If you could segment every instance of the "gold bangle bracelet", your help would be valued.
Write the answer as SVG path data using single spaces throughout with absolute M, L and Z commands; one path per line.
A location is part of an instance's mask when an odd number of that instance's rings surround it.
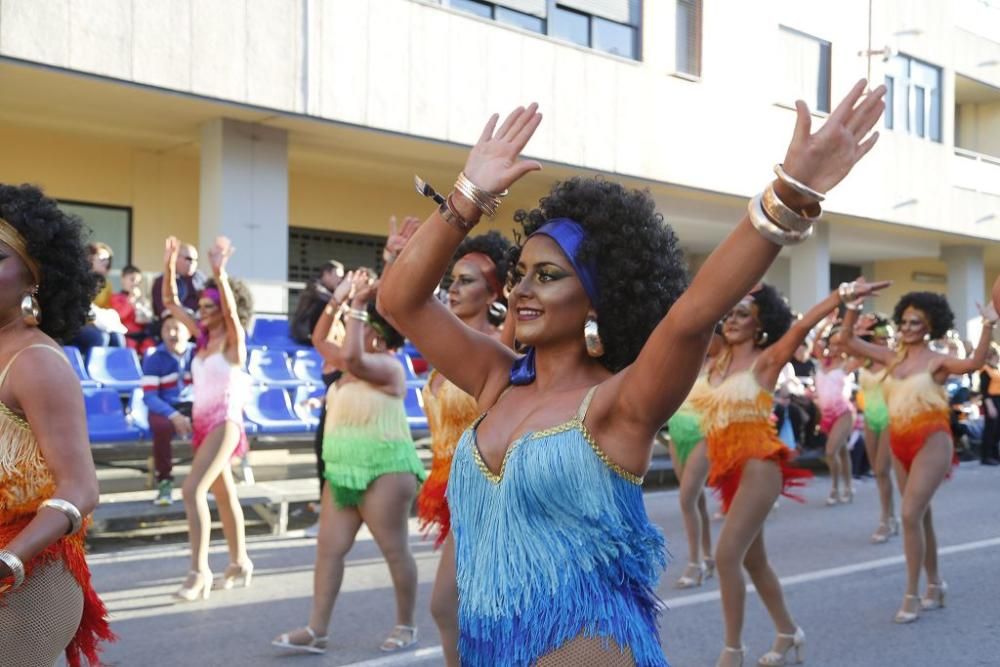
M 799 212 L 786 205 L 777 195 L 774 190 L 773 184 L 768 184 L 762 194 L 762 206 L 769 219 L 782 228 L 795 232 L 804 233 L 816 222 L 821 218 L 822 208 L 816 216 L 810 216 Z M 819 208 L 818 203 L 814 206 Z
M 762 206 L 762 197 L 759 193 L 751 199 L 748 205 L 748 215 L 753 226 L 764 238 L 771 242 L 781 246 L 798 244 L 806 240 L 812 235 L 813 227 L 809 227 L 806 231 L 801 232 L 788 230 L 781 228 L 768 217 Z
M 825 200 L 826 195 L 817 191 L 786 173 L 781 163 L 774 165 L 774 172 L 778 178 L 791 188 L 803 196 L 819 203 Z

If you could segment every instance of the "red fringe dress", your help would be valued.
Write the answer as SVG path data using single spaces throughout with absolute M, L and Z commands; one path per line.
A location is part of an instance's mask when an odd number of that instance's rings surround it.
M 417 501 L 417 511 L 421 530 L 426 536 L 437 529 L 435 547 L 440 547 L 450 531 L 450 514 L 445 495 L 454 452 L 463 433 L 479 416 L 478 407 L 475 399 L 442 376 L 442 381 L 436 388 L 436 395 L 431 389 L 438 371 L 432 371 L 422 391 L 424 406 L 430 429 L 432 460 L 430 473 L 421 488 Z
M 773 460 L 781 467 L 783 481 L 782 494 L 797 500 L 802 499 L 790 493 L 790 488 L 803 486 L 806 479 L 813 477 L 811 472 L 789 465 L 795 454 L 779 438 L 771 418 L 774 403 L 773 394 L 760 386 L 751 369 L 728 375 L 721 383 L 698 395 L 693 404 L 702 417 L 702 427 L 706 435 L 706 444 L 710 467 L 707 483 L 716 490 L 722 501 L 724 513 L 728 510 L 739 486 L 742 471 L 746 462 L 751 459 Z
M 4 548 L 30 523 L 42 502 L 54 496 L 56 484 L 27 421 L 0 402 L 0 548 Z M 83 593 L 83 611 L 74 635 L 65 650 L 66 660 L 71 667 L 81 666 L 83 657 L 92 665 L 98 665 L 98 644 L 100 640 L 110 641 L 114 639 L 108 623 L 106 608 L 91 585 L 91 576 L 85 559 L 84 538 L 85 528 L 75 534 L 61 538 L 25 563 L 26 579 L 20 588 L 0 594 L 0 607 L 11 604 L 16 596 L 28 596 L 27 608 L 34 608 L 30 598 L 35 597 L 32 585 L 32 575 L 37 570 L 61 561 L 74 580 Z M 38 609 L 34 618 L 24 618 L 25 623 L 38 623 L 39 614 L 44 615 L 45 609 Z M 1 386 L 9 368 L 20 352 L 14 356 L 0 375 Z M 62 352 L 48 345 L 31 345 L 49 349 L 64 359 Z M 12 628 L 3 627 L 0 632 L 10 633 Z M 6 664 L 5 656 L 0 655 L 0 664 Z
M 889 422 L 890 447 L 893 454 L 908 473 L 916 456 L 933 433 L 942 432 L 951 440 L 950 409 L 945 388 L 936 382 L 929 371 L 922 371 L 900 379 L 888 375 L 883 384 L 890 417 Z M 957 458 L 953 458 L 953 463 L 957 464 Z

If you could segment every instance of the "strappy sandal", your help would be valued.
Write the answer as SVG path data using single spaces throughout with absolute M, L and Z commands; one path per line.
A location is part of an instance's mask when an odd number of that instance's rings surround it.
M 290 633 L 284 633 L 277 638 L 271 641 L 271 645 L 279 648 L 316 654 L 323 654 L 327 651 L 328 635 L 319 636 L 308 625 L 303 628 L 309 637 L 309 641 L 306 643 L 293 642 L 290 637 Z
M 409 648 L 417 643 L 418 631 L 416 627 L 404 625 L 396 625 L 388 637 L 383 642 L 380 646 L 380 650 L 384 652 L 397 652 Z M 404 638 L 405 635 L 409 638 Z

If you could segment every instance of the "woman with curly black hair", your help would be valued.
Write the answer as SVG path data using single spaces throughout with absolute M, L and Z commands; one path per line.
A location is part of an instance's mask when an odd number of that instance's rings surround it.
M 98 503 L 98 483 L 89 445 L 84 403 L 79 381 L 59 346 L 83 327 L 97 285 L 84 250 L 81 220 L 65 214 L 36 187 L 0 184 L 0 487 L 0 662 L 12 665 L 53 665 L 64 650 L 69 666 L 78 667 L 84 657 L 92 665 L 98 665 L 98 641 L 112 639 L 105 607 L 92 587 L 84 552 L 85 519 Z
M 422 531 L 426 534 L 436 530 L 435 547 L 443 546 L 431 599 L 431 612 L 437 624 L 446 661 L 457 662 L 458 625 L 454 554 L 454 544 L 450 537 L 450 515 L 446 499 L 446 490 L 453 454 L 462 434 L 479 414 L 476 399 L 456 386 L 435 369 L 430 374 L 422 390 L 424 406 L 430 428 L 432 460 L 430 472 L 417 497 L 417 513 Z M 451 267 L 442 284 L 447 284 L 447 305 L 452 314 L 473 330 L 504 341 L 508 346 L 513 344 L 513 323 L 508 323 L 502 331 L 498 328 L 507 313 L 504 285 L 507 281 L 513 244 L 495 230 L 484 234 L 466 238 L 457 248 Z M 398 234 L 393 224 L 383 257 L 389 268 L 419 223 L 419 218 L 408 217 Z
M 165 268 L 162 293 L 164 307 L 196 337 L 196 352 L 191 367 L 194 393 L 192 416 L 194 458 L 183 486 L 183 497 L 188 523 L 191 548 L 191 569 L 175 597 L 181 601 L 207 599 L 213 586 L 208 557 L 211 522 L 207 499 L 209 489 L 214 494 L 228 547 L 230 562 L 216 587 L 229 590 L 240 578 L 245 587 L 251 584 L 253 565 L 247 554 L 244 520 L 230 466 L 231 458 L 245 456 L 249 447 L 243 423 L 243 409 L 249 397 L 250 379 L 244 369 L 247 355 L 245 330 L 252 312 L 252 298 L 245 285 L 228 277 L 225 266 L 235 250 L 227 237 L 218 237 L 209 254 L 215 280 L 199 293 L 197 321 L 181 304 L 175 289 L 176 263 L 181 243 L 174 237 L 168 237 L 165 246 Z
M 859 372 L 859 383 L 861 390 L 865 428 L 864 438 L 866 453 L 874 474 L 879 494 L 880 514 L 879 524 L 870 539 L 873 544 L 883 544 L 899 533 L 899 523 L 895 514 L 891 472 L 891 455 L 889 441 L 889 413 L 884 394 L 883 383 L 885 366 L 879 362 L 865 357 Z M 865 341 L 889 350 L 893 348 L 895 333 L 890 318 L 882 313 L 870 313 L 859 317 L 854 331 Z
M 982 309 L 983 327 L 978 346 L 970 358 L 962 359 L 932 351 L 929 341 L 942 337 L 954 326 L 954 315 L 945 297 L 932 292 L 911 292 L 903 295 L 894 308 L 893 318 L 899 328 L 899 348 L 894 350 L 861 340 L 853 331 L 862 304 L 857 304 L 846 316 L 843 330 L 847 346 L 855 354 L 885 365 L 884 385 L 889 414 L 889 438 L 897 481 L 901 493 L 903 537 L 907 568 L 907 581 L 902 604 L 894 619 L 896 623 L 911 623 L 918 619 L 920 611 L 944 608 L 947 588 L 938 571 L 937 541 L 932 517 L 931 502 L 935 492 L 950 472 L 954 461 L 954 447 L 950 423 L 950 407 L 943 384 L 949 376 L 965 374 L 981 368 L 988 353 L 998 314 L 993 308 Z M 927 589 L 922 599 L 918 594 L 921 569 L 926 571 Z M 852 283 L 853 289 L 864 289 L 864 278 Z M 1000 285 L 999 278 L 994 285 L 994 294 Z
M 528 234 L 513 272 L 510 308 L 514 310 L 517 340 L 530 348 L 522 358 L 496 340 L 460 325 L 432 295 L 457 245 L 483 214 L 494 215 L 508 186 L 542 165 L 517 158 L 541 121 L 536 105 L 515 109 L 501 125 L 494 114 L 473 148 L 451 194 L 413 235 L 380 289 L 380 305 L 438 370 L 477 400 L 484 413 L 465 433 L 455 452 L 448 493 L 456 552 L 461 660 L 464 665 L 665 664 L 656 626 L 660 604 L 654 592 L 665 558 L 663 537 L 646 516 L 640 487 L 655 435 L 683 400 L 700 370 L 715 324 L 761 277 L 783 244 L 804 240 L 811 228 L 807 215 L 818 215 L 817 197 L 841 180 L 877 140 L 865 137 L 881 114 L 883 86 L 861 101 L 865 82 L 859 82 L 818 133 L 810 134 L 808 107 L 798 103 L 798 123 L 778 180 L 753 200 L 747 216 L 711 255 L 686 291 L 686 273 L 675 236 L 656 211 L 651 195 L 598 179 L 574 179 L 556 184 L 535 210 L 516 215 Z M 747 464 L 751 493 L 780 484 L 780 476 Z
M 324 359 L 341 367 L 344 373 L 328 390 L 323 452 L 325 481 L 321 503 L 312 607 L 308 625 L 282 634 L 271 642 L 275 647 L 318 654 L 326 652 L 331 614 L 343 580 L 345 559 L 362 524 L 369 528 L 389 567 L 396 598 L 396 624 L 379 648 L 387 652 L 399 651 L 416 644 L 418 634 L 414 622 L 418 570 L 408 543 L 408 518 L 419 484 L 427 475 L 418 458 L 407 421 L 404 400 L 407 389 L 404 369 L 393 352 L 403 345 L 405 339 L 375 310 L 374 301 L 377 285 L 369 271 L 361 269 L 348 275 L 320 316 L 313 336 Z M 330 340 L 328 335 L 341 299 L 345 297 L 350 304 L 342 344 Z M 349 295 L 342 292 L 344 283 L 351 289 Z

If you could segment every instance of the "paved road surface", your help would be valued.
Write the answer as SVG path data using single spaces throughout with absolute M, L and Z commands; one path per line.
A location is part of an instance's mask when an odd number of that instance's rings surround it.
M 934 508 L 942 551 L 942 571 L 950 586 L 949 608 L 925 614 L 917 623 L 903 627 L 890 622 L 901 600 L 904 578 L 901 540 L 878 546 L 867 543 L 877 516 L 874 482 L 861 482 L 854 505 L 825 508 L 822 503 L 828 489 L 827 478 L 816 479 L 806 491 L 807 505 L 784 500 L 767 525 L 767 545 L 777 572 L 784 582 L 789 606 L 808 637 L 807 664 L 813 666 L 1000 665 L 1000 469 L 966 463 L 940 492 Z M 393 624 L 393 596 L 386 569 L 370 537 L 363 534 L 352 551 L 331 629 L 332 647 L 325 656 L 287 656 L 268 646 L 273 635 L 306 623 L 310 602 L 315 540 L 302 537 L 253 539 L 250 549 L 258 570 L 252 588 L 218 593 L 205 603 L 172 604 L 170 596 L 189 567 L 183 547 L 134 548 L 91 556 L 95 583 L 109 605 L 120 641 L 104 653 L 108 665 L 283 667 L 441 665 L 437 635 L 427 607 L 438 557 L 415 533 L 412 542 L 419 568 L 418 624 L 421 632 L 420 650 L 387 657 L 376 648 Z M 660 593 L 669 606 L 662 623 L 664 650 L 673 667 L 713 665 L 723 639 L 716 581 L 693 591 L 675 591 L 669 585 L 679 574 L 686 560 L 675 490 L 646 494 L 648 513 L 664 529 L 675 558 L 661 582 Z M 769 646 L 774 634 L 758 597 L 749 594 L 744 642 L 750 646 L 749 665 Z M 223 544 L 215 545 L 211 557 L 213 570 L 221 572 L 227 560 Z

